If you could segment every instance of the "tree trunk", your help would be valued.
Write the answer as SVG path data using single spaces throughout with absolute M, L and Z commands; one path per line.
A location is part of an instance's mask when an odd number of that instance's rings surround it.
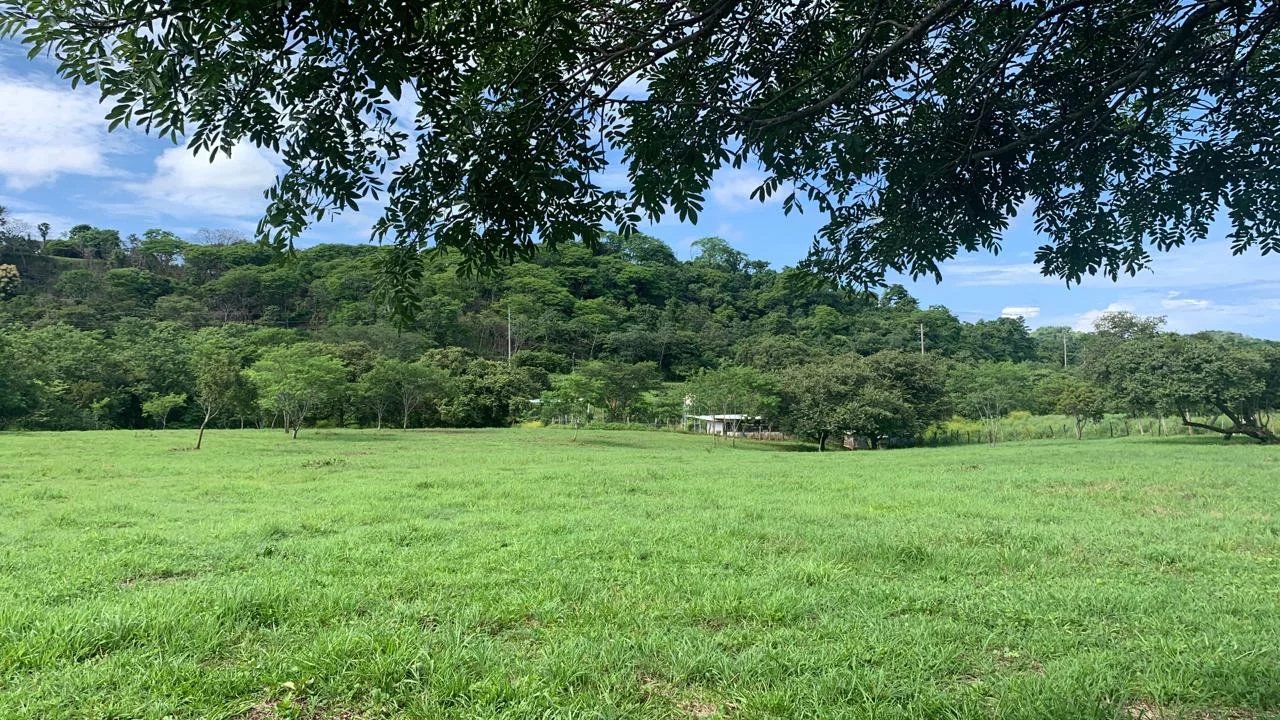
M 1075 417 L 1075 432 L 1077 440 L 1082 440 L 1083 430 L 1085 419 L 1080 417 Z
M 1222 428 L 1215 425 L 1192 421 L 1188 415 L 1183 413 L 1183 423 L 1188 429 L 1197 428 L 1214 432 L 1223 435 L 1228 441 L 1234 434 L 1240 434 L 1254 439 L 1263 444 L 1280 444 L 1280 438 L 1275 433 L 1252 417 L 1232 418 L 1232 425 L 1226 428 Z
M 298 433 L 300 428 L 301 423 L 300 421 L 293 426 L 292 433 L 292 439 L 296 439 Z
M 819 432 L 819 453 L 825 450 L 826 432 Z
M 210 412 L 206 411 L 205 415 L 199 428 L 197 443 L 195 449 L 199 450 L 201 448 L 203 436 L 207 425 L 212 415 Z

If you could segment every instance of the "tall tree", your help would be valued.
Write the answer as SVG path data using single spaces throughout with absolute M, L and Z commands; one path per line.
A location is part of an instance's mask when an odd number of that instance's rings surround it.
M 194 399 L 202 414 L 197 441 L 195 449 L 200 449 L 207 426 L 211 420 L 240 406 L 250 405 L 252 398 L 252 390 L 242 373 L 238 354 L 219 347 L 211 341 L 200 349 L 194 362 L 195 372 L 195 392 Z
M 629 413 L 644 394 L 657 386 L 659 378 L 656 364 L 651 362 L 629 363 L 594 361 L 583 364 L 578 370 L 582 375 L 594 381 L 599 390 L 597 403 L 607 407 L 610 420 L 626 419 Z
M 805 365 L 789 368 L 780 376 L 784 400 L 784 419 L 787 429 L 796 434 L 816 440 L 819 451 L 825 450 L 828 438 L 843 436 L 856 421 L 853 399 L 858 389 L 851 380 L 850 367 L 862 369 L 862 360 L 856 356 L 840 356 Z
M 371 369 L 360 378 L 358 391 L 369 409 L 374 413 L 379 428 L 388 409 L 398 405 L 401 412 L 402 429 L 407 429 L 414 414 L 427 403 L 438 403 L 443 397 L 447 382 L 447 372 L 442 368 L 422 362 L 411 363 L 392 358 L 378 358 Z
M 1033 383 L 1030 370 L 1026 366 L 1007 362 L 962 363 L 953 369 L 948 380 L 948 388 L 957 409 L 963 416 L 987 423 L 989 441 L 994 443 L 1001 439 L 1001 421 L 1010 411 L 1028 409 L 1033 401 L 1032 393 Z
M 1146 267 L 1150 253 L 1206 236 L 1219 214 L 1229 226 L 1232 250 L 1280 250 L 1280 145 L 1280 6 L 1274 3 L 1048 0 L 1021 2 L 772 3 L 748 0 L 675 1 L 589 0 L 475 3 L 283 3 L 12 0 L 0 3 L 0 36 L 19 36 L 36 55 L 53 55 L 70 82 L 95 84 L 108 104 L 107 122 L 185 138 L 197 153 L 227 152 L 243 141 L 280 151 L 286 169 L 268 195 L 262 228 L 282 247 L 315 221 L 377 195 L 386 205 L 375 234 L 394 240 L 387 285 L 399 310 L 413 312 L 421 270 L 416 251 L 429 245 L 459 249 L 468 266 L 487 265 L 576 237 L 597 241 L 610 223 L 627 231 L 669 212 L 696 219 L 717 169 L 755 166 L 761 179 L 751 197 L 782 195 L 786 211 L 809 205 L 827 216 L 811 259 L 813 267 L 852 282 L 877 283 L 892 271 L 937 276 L 940 261 L 966 251 L 996 248 L 1014 213 L 1025 207 L 1048 240 L 1035 255 L 1044 273 L 1074 280 L 1093 272 L 1112 276 Z M 614 163 L 629 181 L 622 191 L 599 181 Z
M 249 368 L 247 376 L 257 389 L 260 401 L 266 409 L 280 414 L 286 431 L 296 438 L 299 430 L 311 412 L 336 398 L 345 384 L 346 372 L 339 360 L 328 353 L 324 347 L 314 343 L 298 343 L 271 350 Z
M 1180 416 L 1185 426 L 1220 433 L 1229 439 L 1238 434 L 1269 444 L 1280 443 L 1280 439 L 1270 427 L 1270 413 L 1280 406 L 1280 347 L 1238 338 L 1204 334 L 1190 337 L 1163 335 L 1155 372 L 1161 395 Z M 1226 427 L 1194 420 L 1193 414 L 1204 411 L 1225 417 L 1228 421 Z
M 598 403 L 602 393 L 601 380 L 579 372 L 575 372 L 552 377 L 552 387 L 541 395 L 541 414 L 546 418 L 553 420 L 560 420 L 568 416 L 576 429 L 591 419 L 592 403 Z
M 785 400 L 784 418 L 793 432 L 816 440 L 822 451 L 828 438 L 852 435 L 863 438 L 874 448 L 893 438 L 911 438 L 944 415 L 948 407 L 945 401 L 943 376 L 935 360 L 891 349 L 865 358 L 851 354 L 822 359 L 812 364 L 790 368 L 782 374 L 781 386 Z
M 1106 394 L 1102 388 L 1074 374 L 1066 372 L 1056 372 L 1038 380 L 1035 387 L 1035 394 L 1045 402 L 1052 411 L 1066 415 L 1073 419 L 1076 438 L 1082 440 L 1084 427 L 1087 422 L 1101 420 L 1106 406 Z

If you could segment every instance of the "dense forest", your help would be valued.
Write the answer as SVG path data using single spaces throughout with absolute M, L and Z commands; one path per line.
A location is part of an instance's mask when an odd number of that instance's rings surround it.
M 1160 318 L 1105 315 L 1092 333 L 1051 326 L 1030 330 L 1020 318 L 963 322 L 943 306 L 922 307 L 899 285 L 875 292 L 846 290 L 798 268 L 773 269 L 713 237 L 695 242 L 693 258 L 682 262 L 664 242 L 643 235 L 609 236 L 596 248 L 569 243 L 485 275 L 468 275 L 451 255 L 424 258 L 418 292 L 421 304 L 406 327 L 396 326 L 378 288 L 388 249 L 368 244 L 322 245 L 283 255 L 229 231 L 203 231 L 188 240 L 158 228 L 123 238 L 117 230 L 79 225 L 55 237 L 47 225 L 29 227 L 0 216 L 0 428 L 29 429 L 267 426 L 291 430 L 305 426 L 506 426 L 520 421 L 657 423 L 675 427 L 696 413 L 760 415 L 769 427 L 821 442 L 848 433 L 875 446 L 908 440 L 955 416 L 983 423 L 993 441 L 1009 413 L 1058 414 L 1071 419 L 1076 435 L 1106 413 L 1175 419 L 1187 426 L 1275 442 L 1268 412 L 1280 404 L 1280 344 L 1227 333 L 1174 334 L 1164 331 Z

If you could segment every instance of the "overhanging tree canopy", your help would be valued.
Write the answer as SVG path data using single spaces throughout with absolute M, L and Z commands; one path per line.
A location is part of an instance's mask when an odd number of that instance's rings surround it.
M 888 271 L 937 276 L 939 261 L 968 250 L 997 249 L 1001 232 L 1020 207 L 1030 207 L 1048 242 L 1036 254 L 1043 273 L 1068 279 L 1137 271 L 1147 263 L 1149 248 L 1166 249 L 1206 235 L 1212 219 L 1225 209 L 1233 249 L 1280 250 L 1280 76 L 1280 4 L 1205 0 L 1087 0 L 868 2 L 738 0 L 541 0 L 419 3 L 274 1 L 34 0 L 0 3 L 0 35 L 20 35 L 34 53 L 51 52 L 71 83 L 96 83 L 112 106 L 108 121 L 184 138 L 195 152 L 227 151 L 243 139 L 279 152 L 287 170 L 269 192 L 261 231 L 282 247 L 313 221 L 375 197 L 386 203 L 375 233 L 403 248 L 388 277 L 401 310 L 413 311 L 420 248 L 453 248 L 479 268 L 578 236 L 592 241 L 610 225 L 626 229 L 670 211 L 695 219 L 716 168 L 758 165 L 765 179 L 752 196 L 785 194 L 784 209 L 814 208 L 827 216 L 810 256 L 811 265 L 852 283 L 877 283 Z M 614 190 L 601 176 L 616 165 L 625 171 L 628 190 Z

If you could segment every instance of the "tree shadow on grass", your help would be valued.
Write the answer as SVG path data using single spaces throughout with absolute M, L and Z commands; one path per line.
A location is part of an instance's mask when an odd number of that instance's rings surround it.
M 309 438 L 314 439 L 322 439 L 328 441 L 359 442 L 378 442 L 402 440 L 410 438 L 406 431 L 398 430 L 387 430 L 365 429 L 341 432 L 327 431 L 314 431 L 308 433 L 304 430 L 296 439 L 301 440 Z
M 754 451 L 800 453 L 814 453 L 820 451 L 815 443 L 806 443 L 798 441 L 766 441 L 746 439 L 741 439 L 734 443 L 723 441 L 719 441 L 718 447 Z M 829 447 L 828 452 L 838 451 Z
M 1228 440 L 1223 436 L 1206 435 L 1188 436 L 1174 436 L 1139 438 L 1132 438 L 1147 444 L 1153 444 L 1190 447 L 1195 446 L 1255 446 L 1280 448 L 1280 445 L 1267 445 L 1249 437 L 1237 434 Z

